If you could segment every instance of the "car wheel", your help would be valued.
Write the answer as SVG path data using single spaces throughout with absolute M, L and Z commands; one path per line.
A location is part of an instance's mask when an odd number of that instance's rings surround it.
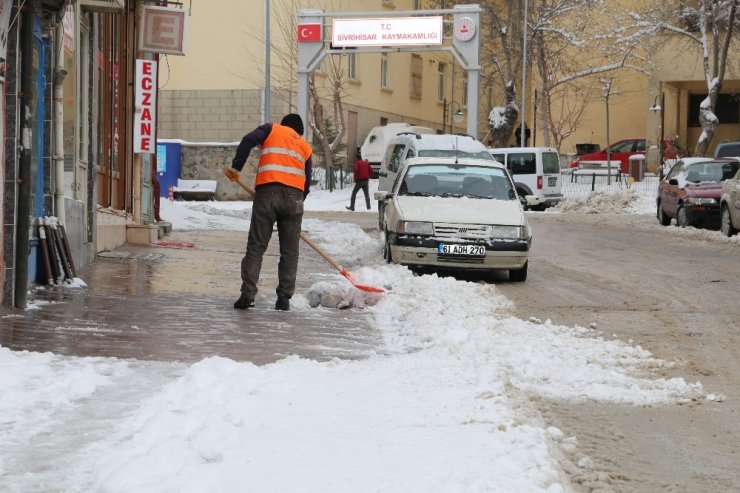
M 729 237 L 737 233 L 737 230 L 733 227 L 731 215 L 728 207 L 726 205 L 722 207 L 721 213 L 721 217 L 720 230 L 724 235 Z
M 509 270 L 509 278 L 510 282 L 522 282 L 526 281 L 527 277 L 528 265 L 527 261 L 522 268 Z
M 676 220 L 678 226 L 684 228 L 691 225 L 689 221 L 687 212 L 684 206 L 680 205 L 677 211 Z
M 661 225 L 666 226 L 670 225 L 671 221 L 671 218 L 665 214 L 660 204 L 658 204 L 657 211 L 657 216 L 658 220 Z
M 385 239 L 384 243 L 383 256 L 387 263 L 389 264 L 393 262 L 390 246 L 389 234 L 386 230 L 385 233 Z

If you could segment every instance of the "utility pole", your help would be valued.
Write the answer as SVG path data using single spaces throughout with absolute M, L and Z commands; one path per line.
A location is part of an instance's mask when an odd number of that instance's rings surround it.
M 607 179 L 608 177 L 607 183 L 609 187 L 611 184 L 611 175 L 612 165 L 611 161 L 610 138 L 610 126 L 609 103 L 609 99 L 611 91 L 612 78 L 602 79 L 603 89 L 603 93 L 605 98 L 606 110 L 606 130 L 607 152 L 607 168 L 608 172 Z
M 523 64 L 522 81 L 522 99 L 520 115 L 521 115 L 520 142 L 520 147 L 524 147 L 526 140 L 525 128 L 526 110 L 526 88 L 527 66 L 527 42 L 528 20 L 528 0 L 525 0 L 524 5 L 523 37 L 523 45 L 522 60 Z

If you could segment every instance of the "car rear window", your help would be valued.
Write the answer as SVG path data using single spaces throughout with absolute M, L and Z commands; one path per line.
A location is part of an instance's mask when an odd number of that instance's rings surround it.
M 560 174 L 560 163 L 559 158 L 557 153 L 550 152 L 546 152 L 542 154 L 543 166 L 543 174 Z
M 740 163 L 734 162 L 703 162 L 693 164 L 687 167 L 685 177 L 686 181 L 695 183 L 706 182 L 720 182 L 732 178 L 740 167 Z
M 508 156 L 508 165 L 514 175 L 519 174 L 536 174 L 536 155 L 533 153 L 510 153 Z
M 740 143 L 735 144 L 727 144 L 718 146 L 717 151 L 715 157 L 740 157 Z
M 504 169 L 491 167 L 458 164 L 454 165 L 414 165 L 409 167 L 400 186 L 399 195 L 437 196 L 450 197 L 462 197 L 507 200 L 513 200 L 515 196 L 510 180 Z

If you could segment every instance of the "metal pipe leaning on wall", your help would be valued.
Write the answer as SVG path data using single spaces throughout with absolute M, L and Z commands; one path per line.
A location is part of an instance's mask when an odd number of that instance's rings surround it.
M 49 246 L 47 240 L 46 232 L 42 218 L 38 218 L 37 224 L 39 235 L 39 241 L 41 249 L 41 252 L 43 259 L 45 279 L 50 286 L 54 284 L 54 276 L 51 265 Z
M 55 281 L 58 284 L 64 282 L 71 283 L 76 276 L 76 272 L 65 230 L 59 223 L 57 217 L 49 216 L 43 219 L 44 230 L 49 246 L 50 253 L 49 257 Z
M 60 282 L 62 278 L 59 256 L 53 242 L 53 235 L 49 219 L 50 218 L 46 217 L 43 220 L 43 225 L 49 246 L 50 260 L 54 282 L 56 284 Z

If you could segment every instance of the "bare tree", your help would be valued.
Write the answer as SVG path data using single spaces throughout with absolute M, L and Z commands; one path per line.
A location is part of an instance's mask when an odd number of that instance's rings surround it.
M 633 47 L 625 50 L 626 43 L 619 46 L 619 50 L 598 31 L 596 17 L 602 13 L 606 0 L 529 0 L 528 31 L 529 60 L 537 70 L 532 85 L 537 87 L 539 99 L 537 120 L 543 130 L 545 145 L 553 143 L 559 148 L 562 141 L 574 132 L 598 82 L 596 75 L 616 70 L 631 64 L 635 51 Z M 482 46 L 482 62 L 485 87 L 498 87 L 506 105 L 493 108 L 489 114 L 489 125 L 494 147 L 507 146 L 520 118 L 521 109 L 517 101 L 517 84 L 522 69 L 523 31 L 523 0 L 510 0 L 500 1 L 486 0 L 482 6 L 484 10 L 482 24 L 487 27 L 487 37 Z M 552 112 L 554 103 L 559 105 L 559 112 Z M 583 52 L 591 54 L 590 58 L 584 58 Z
M 296 13 L 302 6 L 301 0 L 271 0 L 271 13 L 273 29 L 270 38 L 270 49 L 272 58 L 270 84 L 273 89 L 272 93 L 287 106 L 289 111 L 295 111 L 296 107 L 295 94 L 295 89 L 297 85 L 297 20 Z M 255 49 L 264 45 L 265 36 L 263 27 L 251 26 L 249 22 L 245 22 L 243 33 L 247 38 L 258 42 L 247 45 L 246 54 L 252 61 L 264 60 L 262 48 Z M 236 75 L 248 81 L 257 86 L 263 86 L 265 77 L 264 64 L 250 63 L 244 73 Z
M 625 38 L 616 43 L 614 33 L 604 32 L 603 24 L 596 19 L 605 14 L 607 0 L 536 0 L 530 18 L 533 55 L 539 89 L 539 99 L 537 120 L 543 129 L 544 145 L 553 145 L 559 149 L 563 141 L 578 129 L 581 115 L 592 100 L 599 83 L 597 76 L 627 68 L 644 72 L 646 61 L 639 53 L 638 44 Z M 557 103 L 559 111 L 552 111 Z
M 345 118 L 342 100 L 345 93 L 346 73 L 342 56 L 332 55 L 325 59 L 319 74 L 312 74 L 309 80 L 309 96 L 311 109 L 307 123 L 313 133 L 314 138 L 318 140 L 323 162 L 327 168 L 332 164 L 346 132 Z M 336 7 L 331 0 L 308 2 L 304 0 L 271 0 L 272 25 L 276 27 L 272 33 L 270 45 L 273 62 L 271 72 L 271 85 L 274 89 L 273 93 L 288 106 L 290 111 L 296 111 L 297 64 L 298 56 L 297 36 L 297 19 L 296 14 L 300 8 L 305 8 L 310 4 L 325 11 L 335 11 Z M 255 65 L 250 72 L 243 77 L 256 85 L 262 85 L 264 78 L 264 67 Z M 245 29 L 245 35 L 254 40 L 264 41 L 263 30 Z M 248 56 L 259 61 L 263 53 L 253 53 L 247 49 Z
M 504 147 L 508 145 L 520 115 L 520 108 L 516 101 L 517 97 L 516 83 L 519 79 L 522 63 L 523 40 L 522 36 L 523 20 L 523 0 L 508 0 L 501 2 L 487 0 L 480 2 L 482 8 L 481 25 L 488 29 L 485 38 L 481 44 L 481 64 L 486 88 L 497 88 L 503 96 L 505 106 L 492 108 L 489 114 L 489 126 L 494 147 Z
M 309 79 L 309 92 L 312 110 L 309 119 L 309 124 L 314 134 L 314 138 L 318 139 L 323 155 L 323 162 L 328 171 L 334 160 L 336 151 L 340 148 L 346 130 L 342 98 L 344 94 L 346 81 L 345 68 L 342 62 L 344 57 L 332 54 L 323 61 L 324 75 L 312 74 Z M 326 105 L 330 106 L 331 120 L 327 119 Z M 329 128 L 331 122 L 333 128 Z M 334 136 L 330 135 L 333 130 Z
M 631 39 L 640 38 L 648 42 L 663 43 L 668 40 L 684 41 L 689 49 L 695 50 L 701 58 L 708 96 L 700 105 L 699 116 L 702 132 L 696 144 L 694 152 L 695 156 L 704 156 L 712 140 L 719 121 L 715 113 L 716 105 L 724 80 L 731 46 L 736 43 L 738 16 L 738 0 L 697 0 L 690 2 L 649 2 L 639 10 L 628 11 L 631 27 L 622 30 L 621 35 L 623 39 Z

